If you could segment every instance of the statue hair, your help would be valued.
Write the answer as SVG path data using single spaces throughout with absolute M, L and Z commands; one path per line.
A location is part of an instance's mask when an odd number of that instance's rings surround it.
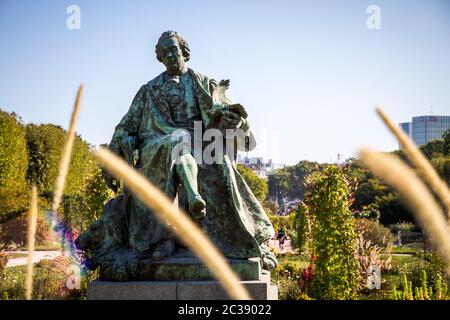
M 157 56 L 157 61 L 162 62 L 160 47 L 162 42 L 167 39 L 173 38 L 177 39 L 178 42 L 182 51 L 182 54 L 186 62 L 189 61 L 190 57 L 190 49 L 188 44 L 186 40 L 180 35 L 177 32 L 168 30 L 170 31 L 163 32 L 158 41 L 158 42 L 155 47 L 155 51 Z

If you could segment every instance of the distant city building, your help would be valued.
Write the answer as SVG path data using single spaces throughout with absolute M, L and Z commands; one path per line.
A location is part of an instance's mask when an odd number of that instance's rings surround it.
M 401 123 L 399 124 L 402 130 L 410 137 L 412 137 L 412 122 L 404 122 L 406 123 Z
M 251 169 L 257 175 L 262 178 L 267 178 L 269 174 L 273 174 L 275 170 L 286 166 L 283 164 L 276 164 L 270 159 L 266 162 L 263 157 L 253 157 L 243 156 L 239 153 L 238 155 L 237 163 L 241 164 Z
M 400 123 L 399 125 L 402 130 L 419 146 L 426 144 L 433 140 L 442 138 L 443 134 L 446 130 L 450 129 L 450 116 L 445 116 L 425 115 L 421 116 L 413 117 L 411 122 Z

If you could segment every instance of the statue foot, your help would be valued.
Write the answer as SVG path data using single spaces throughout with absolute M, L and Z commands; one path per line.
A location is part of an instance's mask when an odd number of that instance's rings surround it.
M 175 241 L 171 239 L 167 240 L 164 240 L 158 243 L 152 255 L 152 258 L 156 260 L 161 260 L 173 254 L 175 250 Z
M 265 245 L 264 244 L 260 246 L 263 252 L 262 261 L 263 269 L 268 270 L 272 270 L 276 268 L 278 264 L 278 262 L 274 253 L 271 252 L 269 248 Z
M 267 257 L 263 257 L 263 262 L 262 260 L 263 265 L 263 269 L 268 271 L 272 270 L 276 268 L 278 263 L 276 259 L 276 258 L 265 256 Z
M 204 218 L 206 214 L 206 203 L 201 196 L 197 194 L 193 200 L 189 201 L 190 205 L 189 206 L 189 210 L 194 219 L 199 220 Z

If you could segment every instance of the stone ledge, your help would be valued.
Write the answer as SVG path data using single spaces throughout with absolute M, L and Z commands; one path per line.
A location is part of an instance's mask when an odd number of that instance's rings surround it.
M 190 281 L 213 280 L 215 279 L 207 267 L 197 257 L 193 256 L 189 253 L 181 252 L 177 254 L 160 261 L 156 261 L 151 259 L 137 259 L 137 269 L 136 279 L 146 281 Z M 248 259 L 227 259 L 230 266 L 242 281 L 260 280 L 262 271 L 260 259 L 256 258 Z M 102 275 L 99 278 L 106 280 L 110 280 Z
M 88 285 L 88 299 L 91 300 L 227 300 L 229 298 L 218 282 L 213 280 L 211 281 L 138 281 L 116 282 L 95 280 Z M 264 273 L 260 280 L 240 281 L 247 289 L 251 297 L 256 300 L 276 300 L 278 296 L 277 286 L 270 284 L 270 273 Z

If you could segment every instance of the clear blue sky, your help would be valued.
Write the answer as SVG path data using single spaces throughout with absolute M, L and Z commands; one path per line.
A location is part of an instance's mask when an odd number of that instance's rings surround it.
M 391 1 L 282 1 L 64 1 L 0 0 L 0 108 L 18 113 L 25 122 L 52 123 L 67 127 L 77 85 L 82 82 L 86 85 L 77 131 L 90 143 L 97 144 L 109 142 L 115 126 L 128 109 L 132 99 L 139 87 L 163 71 L 163 66 L 155 58 L 154 45 L 162 32 L 169 29 L 177 31 L 189 41 L 192 54 L 189 67 L 216 79 L 231 78 L 230 98 L 247 106 L 250 122 L 262 147 L 255 155 L 274 157 L 280 162 L 292 164 L 300 160 L 335 161 L 338 154 L 350 158 L 362 144 L 386 151 L 397 149 L 397 144 L 374 114 L 374 105 L 379 104 L 398 122 L 408 121 L 413 116 L 430 113 L 431 107 L 434 114 L 450 114 L 450 1 Z M 81 8 L 81 30 L 68 30 L 66 26 L 66 9 L 72 3 Z M 381 8 L 381 30 L 368 30 L 366 9 L 371 3 Z M 274 140 L 279 139 L 277 154 Z

